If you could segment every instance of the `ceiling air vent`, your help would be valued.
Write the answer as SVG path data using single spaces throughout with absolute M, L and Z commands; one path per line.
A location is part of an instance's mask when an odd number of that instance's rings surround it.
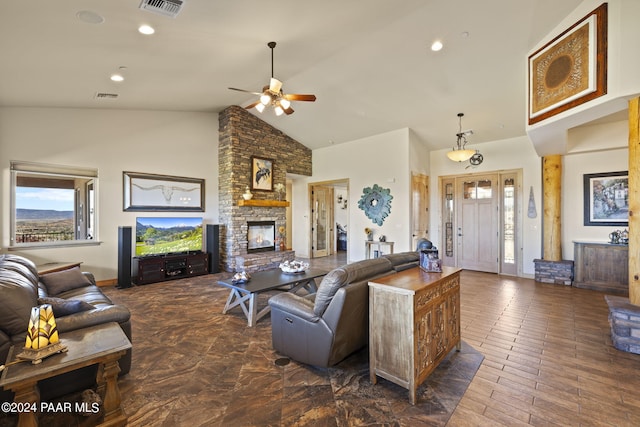
M 144 9 L 159 14 L 170 17 L 175 18 L 181 10 L 184 2 L 183 0 L 142 0 L 140 5 L 140 9 Z
M 101 92 L 97 92 L 94 98 L 98 100 L 104 100 L 102 99 L 109 100 L 113 100 L 117 99 L 119 95 L 118 94 Z

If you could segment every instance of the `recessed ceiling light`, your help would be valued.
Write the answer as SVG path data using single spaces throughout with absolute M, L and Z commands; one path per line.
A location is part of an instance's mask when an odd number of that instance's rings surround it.
M 117 82 L 121 82 L 125 79 L 124 78 L 121 74 L 112 74 L 110 78 L 112 81 Z
M 95 12 L 86 10 L 83 10 L 76 13 L 76 17 L 82 21 L 86 23 L 95 24 L 99 24 L 104 22 L 104 18 L 102 16 Z
M 431 50 L 434 51 L 440 51 L 443 47 L 443 45 L 441 41 L 439 40 L 435 40 L 431 46 Z
M 142 34 L 146 35 L 150 35 L 155 33 L 155 29 L 154 28 L 150 26 L 145 24 L 146 25 L 141 25 L 138 29 L 138 31 Z

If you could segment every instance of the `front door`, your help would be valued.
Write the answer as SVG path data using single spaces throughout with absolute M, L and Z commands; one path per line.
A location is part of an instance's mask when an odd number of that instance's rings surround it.
M 333 188 L 326 186 L 312 186 L 312 257 L 320 257 L 332 254 L 333 230 Z
M 498 234 L 498 221 L 499 215 L 497 175 L 478 175 L 476 176 L 457 179 L 458 186 L 457 233 L 457 264 L 460 268 L 494 273 L 498 272 L 499 251 Z

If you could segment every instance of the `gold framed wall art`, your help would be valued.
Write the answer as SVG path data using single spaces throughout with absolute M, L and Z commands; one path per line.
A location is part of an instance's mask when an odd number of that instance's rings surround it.
M 603 4 L 532 54 L 528 58 L 529 80 L 529 126 L 559 113 L 606 94 L 607 54 L 607 2 Z

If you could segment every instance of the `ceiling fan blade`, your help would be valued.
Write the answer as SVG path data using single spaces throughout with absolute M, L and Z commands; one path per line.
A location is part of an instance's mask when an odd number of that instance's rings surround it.
M 255 101 L 257 102 L 254 102 L 250 104 L 245 107 L 244 108 L 248 110 L 255 107 L 256 105 L 260 103 L 260 101 Z
M 242 89 L 230 87 L 227 89 L 238 91 L 252 94 L 257 95 L 261 95 L 262 93 L 250 91 Z
M 286 113 L 285 114 L 289 115 L 294 113 L 294 110 L 290 107 L 282 110 Z
M 313 102 L 316 100 L 316 96 L 312 94 L 284 94 L 283 97 L 288 100 L 293 101 L 308 101 Z
M 282 87 L 282 82 L 275 78 L 271 77 L 270 81 L 269 90 L 274 93 L 277 94 L 279 93 Z

